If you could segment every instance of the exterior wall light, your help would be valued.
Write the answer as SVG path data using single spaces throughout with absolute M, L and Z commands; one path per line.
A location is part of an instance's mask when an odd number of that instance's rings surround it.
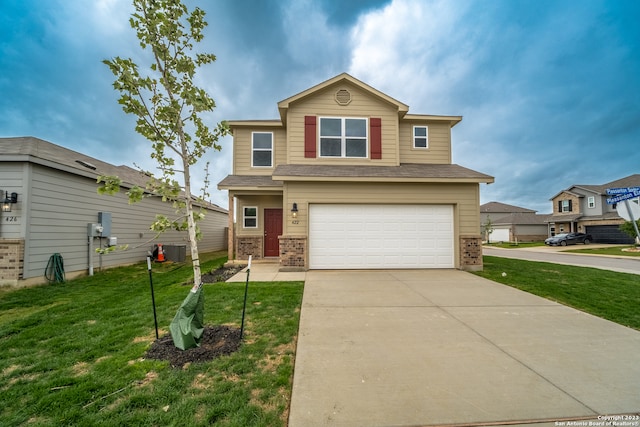
M 292 216 L 293 218 L 297 218 L 298 212 L 298 210 L 297 203 L 294 202 L 291 210 Z
M 9 194 L 6 190 L 5 193 L 5 198 L 2 203 L 2 212 L 11 212 L 12 208 L 12 205 L 18 201 L 18 194 L 14 192 L 12 192 L 9 196 Z

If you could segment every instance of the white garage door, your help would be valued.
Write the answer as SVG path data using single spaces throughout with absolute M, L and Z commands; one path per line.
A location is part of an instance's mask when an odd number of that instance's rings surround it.
M 368 205 L 346 204 L 311 204 L 309 214 L 309 263 L 311 269 L 420 268 L 454 268 L 454 252 L 453 207 L 449 205 Z
M 510 231 L 507 227 L 507 229 L 503 229 L 495 228 L 491 234 L 490 232 L 489 238 L 491 242 L 509 242 L 510 240 Z

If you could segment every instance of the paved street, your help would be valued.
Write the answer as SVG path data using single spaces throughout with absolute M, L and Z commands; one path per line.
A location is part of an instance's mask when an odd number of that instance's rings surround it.
M 621 257 L 590 255 L 585 255 L 572 253 L 560 252 L 567 248 L 547 247 L 548 246 L 517 249 L 490 248 L 485 246 L 483 249 L 483 255 L 527 260 L 548 262 L 560 264 L 590 267 L 627 273 L 640 274 L 640 257 Z M 582 244 L 572 247 L 580 249 L 583 248 Z M 595 247 L 595 245 L 591 245 L 588 247 Z

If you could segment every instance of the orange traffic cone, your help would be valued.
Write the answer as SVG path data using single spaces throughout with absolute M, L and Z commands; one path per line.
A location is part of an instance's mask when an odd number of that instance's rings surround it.
M 161 244 L 156 245 L 158 246 L 157 261 L 160 262 L 164 262 L 165 260 L 165 256 L 163 250 L 163 245 Z

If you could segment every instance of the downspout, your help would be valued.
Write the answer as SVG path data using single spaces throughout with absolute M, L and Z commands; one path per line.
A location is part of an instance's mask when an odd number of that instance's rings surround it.
M 93 249 L 93 238 L 92 236 L 88 236 L 89 241 L 88 242 L 88 251 L 89 276 L 93 276 L 93 259 L 92 255 L 94 250 Z

